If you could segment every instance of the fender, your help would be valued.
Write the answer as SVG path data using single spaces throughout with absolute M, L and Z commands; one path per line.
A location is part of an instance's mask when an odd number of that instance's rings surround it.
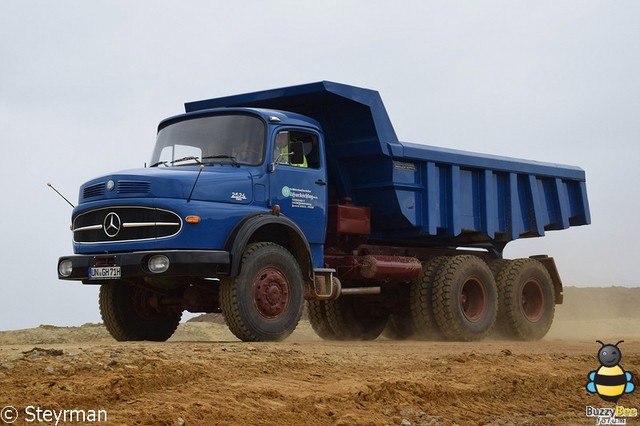
M 563 304 L 563 285 L 557 268 L 555 262 L 554 258 L 546 255 L 535 255 L 529 257 L 537 260 L 546 268 L 549 273 L 553 283 L 554 287 L 555 296 L 555 300 L 556 304 Z
M 240 270 L 240 262 L 247 245 L 252 242 L 265 241 L 277 243 L 289 250 L 296 259 L 301 269 L 305 281 L 313 281 L 313 266 L 310 246 L 304 234 L 295 222 L 283 215 L 277 215 L 269 212 L 251 214 L 238 222 L 226 239 L 224 247 L 230 254 L 230 276 L 237 276 Z

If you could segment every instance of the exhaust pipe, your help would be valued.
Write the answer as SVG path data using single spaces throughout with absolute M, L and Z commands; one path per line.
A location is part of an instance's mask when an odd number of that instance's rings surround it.
M 341 290 L 341 295 L 375 295 L 381 293 L 381 287 L 365 287 L 343 288 Z

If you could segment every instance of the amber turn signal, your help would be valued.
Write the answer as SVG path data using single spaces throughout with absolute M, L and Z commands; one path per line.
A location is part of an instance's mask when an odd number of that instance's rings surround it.
M 185 220 L 187 223 L 194 224 L 200 223 L 201 219 L 199 216 L 190 215 L 185 218 Z

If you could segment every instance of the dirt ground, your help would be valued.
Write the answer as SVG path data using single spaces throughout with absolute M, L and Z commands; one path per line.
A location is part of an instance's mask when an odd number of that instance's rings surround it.
M 81 327 L 59 327 L 44 325 L 34 329 L 0 332 L 0 407 L 13 406 L 18 412 L 17 424 L 38 424 L 37 408 L 43 418 L 49 410 L 49 424 L 56 424 L 55 414 L 68 410 L 105 410 L 109 425 L 402 425 L 519 425 L 596 424 L 596 418 L 586 416 L 586 407 L 614 407 L 584 389 L 588 372 L 599 368 L 597 339 L 613 343 L 623 339 L 621 367 L 633 374 L 635 384 L 640 374 L 640 289 L 611 288 L 603 289 L 566 289 L 565 304 L 557 307 L 556 320 L 549 334 L 542 341 L 525 343 L 492 339 L 476 343 L 406 341 L 398 342 L 381 338 L 372 342 L 326 342 L 319 339 L 305 320 L 291 337 L 282 343 L 240 343 L 223 325 L 203 322 L 183 323 L 168 343 L 119 343 L 112 340 L 102 325 L 88 324 Z M 640 408 L 640 391 L 623 396 L 618 404 L 628 408 Z M 626 418 L 628 424 L 640 424 L 640 418 Z

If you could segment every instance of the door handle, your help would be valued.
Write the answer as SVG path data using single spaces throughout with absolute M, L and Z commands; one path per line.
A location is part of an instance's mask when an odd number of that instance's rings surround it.
M 319 179 L 315 181 L 316 184 L 322 186 L 326 185 L 326 182 L 324 180 L 320 179 Z

